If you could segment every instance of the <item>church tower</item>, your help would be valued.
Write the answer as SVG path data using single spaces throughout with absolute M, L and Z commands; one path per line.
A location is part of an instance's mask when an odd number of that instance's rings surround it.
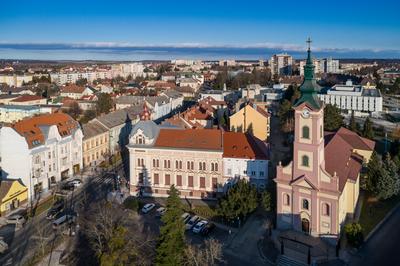
M 313 63 L 311 55 L 311 41 L 309 37 L 307 41 L 308 45 L 308 54 L 306 64 L 304 68 L 304 80 L 300 88 L 301 96 L 294 105 L 294 116 L 295 120 L 294 139 L 293 175 L 293 180 L 303 176 L 307 178 L 314 186 L 318 187 L 320 182 L 320 168 L 325 169 L 324 146 L 324 104 L 318 99 L 317 94 L 320 88 L 316 82 Z

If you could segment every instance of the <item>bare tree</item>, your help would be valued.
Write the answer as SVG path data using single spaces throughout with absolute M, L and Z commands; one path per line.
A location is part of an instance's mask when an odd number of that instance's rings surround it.
M 204 266 L 215 265 L 223 263 L 222 244 L 216 240 L 211 238 L 206 240 L 203 247 L 199 245 L 188 245 L 188 246 L 185 252 L 186 258 L 185 265 L 190 266 Z

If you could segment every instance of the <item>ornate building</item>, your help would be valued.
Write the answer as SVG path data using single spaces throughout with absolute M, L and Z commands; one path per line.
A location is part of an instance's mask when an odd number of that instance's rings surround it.
M 278 165 L 275 181 L 277 185 L 277 228 L 299 231 L 316 236 L 327 236 L 335 238 L 339 236 L 340 230 L 347 216 L 351 216 L 354 212 L 357 203 L 359 192 L 359 175 L 363 162 L 369 159 L 374 148 L 374 142 L 360 137 L 355 133 L 344 128 L 332 133 L 324 131 L 324 104 L 318 99 L 317 94 L 319 87 L 314 77 L 314 66 L 312 60 L 310 47 L 309 46 L 307 62 L 304 68 L 304 81 L 300 88 L 301 96 L 294 106 L 295 127 L 294 138 L 293 161 L 286 166 Z

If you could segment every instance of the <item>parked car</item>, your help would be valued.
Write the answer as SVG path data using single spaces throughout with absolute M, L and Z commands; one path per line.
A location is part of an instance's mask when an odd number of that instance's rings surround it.
M 206 225 L 207 225 L 208 221 L 204 220 L 199 221 L 201 222 L 195 223 L 197 224 L 193 227 L 192 231 L 197 234 L 198 232 L 199 234 Z
M 160 217 L 164 215 L 166 211 L 166 208 L 165 207 L 161 207 L 156 210 L 157 212 L 157 217 Z
M 142 209 L 141 211 L 145 214 L 151 211 L 155 206 L 155 204 L 153 203 L 147 203 L 149 204 L 145 204 Z
M 26 220 L 25 219 L 22 215 L 16 214 L 14 215 L 12 215 L 6 218 L 7 225 L 8 224 L 22 225 L 25 224 Z
M 186 224 L 186 230 L 188 230 L 192 229 L 195 224 L 197 223 L 200 218 L 197 216 L 193 216 Z
M 51 219 L 55 218 L 55 216 L 63 210 L 63 206 L 61 205 L 59 206 L 58 206 L 54 208 L 54 207 L 50 209 L 47 213 L 46 218 L 50 220 Z
M 2 254 L 8 250 L 8 244 L 4 241 L 3 237 L 0 237 L 0 254 Z
M 75 187 L 75 188 L 79 187 L 82 183 L 80 179 L 75 179 L 73 180 L 68 182 L 69 185 L 70 183 L 70 185 Z
M 207 223 L 203 228 L 200 233 L 204 236 L 206 236 L 210 234 L 215 228 L 216 227 L 215 224 L 210 222 L 211 223 Z
M 75 189 L 75 185 L 69 182 L 65 183 L 62 187 L 63 190 L 73 190 Z
M 189 213 L 185 212 L 186 213 L 182 214 L 181 218 L 182 218 L 184 223 L 186 224 L 190 219 L 191 217 Z
M 58 229 L 60 225 L 61 225 L 68 221 L 72 223 L 75 222 L 76 218 L 76 214 L 72 213 L 66 214 L 64 212 L 64 214 L 53 222 L 53 229 Z

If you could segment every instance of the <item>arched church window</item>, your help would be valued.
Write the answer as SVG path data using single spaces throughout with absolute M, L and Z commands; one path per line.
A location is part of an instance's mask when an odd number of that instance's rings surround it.
M 306 210 L 309 210 L 309 201 L 307 199 L 303 199 L 302 202 L 302 208 Z
M 309 157 L 307 155 L 303 155 L 302 158 L 302 166 L 304 166 L 308 167 L 309 165 Z
M 283 199 L 284 205 L 289 206 L 290 204 L 290 196 L 288 194 L 284 194 L 283 197 Z
M 307 139 L 311 138 L 310 137 L 310 130 L 308 126 L 303 126 L 302 131 L 302 138 Z

